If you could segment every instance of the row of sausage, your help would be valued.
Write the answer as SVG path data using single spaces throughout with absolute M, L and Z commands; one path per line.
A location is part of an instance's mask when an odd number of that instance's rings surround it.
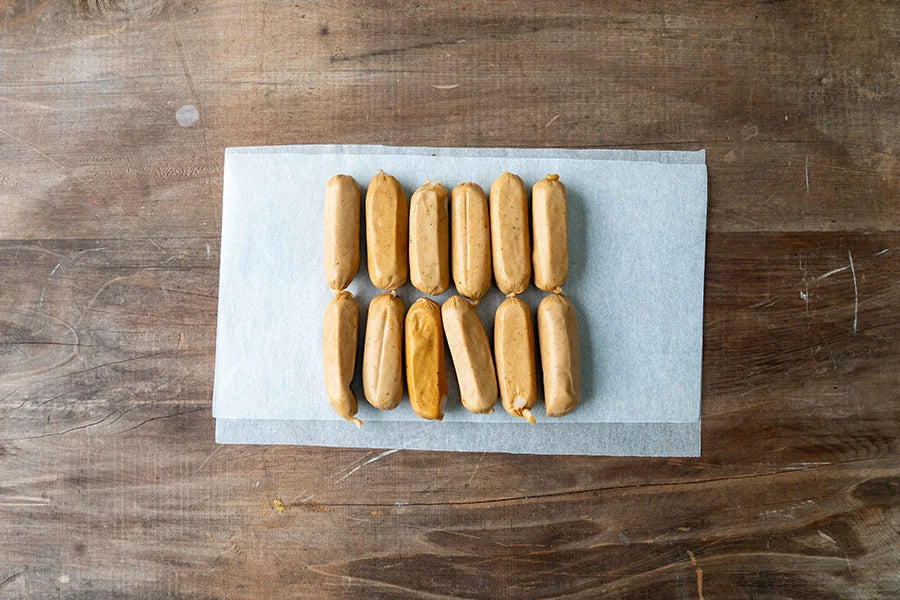
M 477 303 L 489 289 L 493 277 L 499 289 L 506 295 L 522 294 L 529 286 L 533 272 L 535 285 L 544 291 L 559 293 L 568 276 L 568 253 L 566 188 L 556 175 L 548 175 L 532 187 L 530 219 L 527 189 L 519 176 L 506 172 L 490 188 L 489 203 L 481 186 L 471 182 L 458 185 L 450 192 L 440 183 L 427 182 L 414 192 L 408 206 L 404 190 L 396 178 L 381 171 L 369 182 L 365 200 L 366 245 L 369 277 L 376 288 L 395 291 L 409 280 L 422 293 L 438 296 L 449 288 L 451 276 L 459 294 Z M 327 182 L 325 200 L 324 256 L 326 283 L 335 291 L 345 290 L 354 277 L 360 264 L 360 186 L 350 175 L 336 175 Z
M 535 422 L 532 410 L 538 400 L 535 335 L 530 309 L 523 300 L 512 297 L 505 299 L 495 311 L 493 352 L 486 332 L 472 304 L 460 296 L 451 297 L 440 307 L 430 299 L 420 298 L 406 311 L 403 301 L 393 293 L 382 293 L 373 298 L 369 305 L 363 352 L 362 381 L 365 398 L 374 407 L 384 410 L 396 409 L 403 398 L 404 362 L 406 386 L 412 409 L 423 419 L 442 420 L 448 396 L 448 388 L 444 347 L 447 342 L 457 378 L 462 406 L 474 413 L 492 413 L 499 394 L 503 407 L 509 414 Z M 576 312 L 570 300 L 562 293 L 546 295 L 537 308 L 537 329 L 543 375 L 544 400 L 547 417 L 564 416 L 577 406 L 581 392 L 580 347 Z M 349 291 L 341 291 L 329 302 L 324 315 L 323 356 L 326 392 L 330 405 L 341 417 L 359 425 L 357 399 L 350 386 L 355 369 L 359 328 L 359 304 Z

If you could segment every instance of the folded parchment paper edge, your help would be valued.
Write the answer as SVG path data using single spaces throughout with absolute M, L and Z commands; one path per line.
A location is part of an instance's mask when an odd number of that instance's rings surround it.
M 671 457 L 699 457 L 701 448 L 701 421 L 685 423 L 572 423 L 543 421 L 534 427 L 526 423 L 462 423 L 369 421 L 359 430 L 347 422 L 333 421 L 268 420 L 216 419 L 216 442 L 226 444 L 281 444 L 315 446 L 336 446 L 358 448 L 382 448 L 418 450 L 448 450 L 446 436 L 465 439 L 466 451 L 527 454 Z M 523 427 L 530 427 L 529 436 L 514 435 Z M 434 436 L 434 428 L 441 428 L 441 437 Z

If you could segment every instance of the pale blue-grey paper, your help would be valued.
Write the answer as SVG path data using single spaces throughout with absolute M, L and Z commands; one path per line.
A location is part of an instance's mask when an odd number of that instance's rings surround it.
M 213 414 L 219 443 L 268 443 L 356 447 L 575 454 L 699 456 L 704 263 L 707 196 L 705 153 L 601 150 L 417 148 L 370 146 L 288 146 L 227 149 L 225 159 L 222 240 Z M 353 175 L 363 188 L 380 168 L 397 177 L 409 195 L 426 180 L 441 181 L 450 188 L 464 181 L 476 181 L 487 191 L 492 181 L 506 170 L 519 174 L 529 186 L 549 173 L 558 173 L 568 189 L 570 275 L 564 290 L 577 306 L 582 344 L 583 399 L 577 410 L 562 419 L 547 419 L 539 402 L 534 427 L 505 413 L 499 403 L 493 415 L 473 415 L 461 407 L 449 353 L 450 396 L 444 422 L 432 423 L 419 420 L 405 401 L 395 411 L 377 411 L 364 401 L 358 367 L 354 384 L 364 425 L 360 430 L 333 414 L 324 395 L 321 358 L 322 315 L 333 294 L 325 284 L 322 261 L 323 190 L 327 179 L 338 172 Z M 377 292 L 368 279 L 363 252 L 361 268 L 350 287 L 361 307 L 360 362 L 367 304 Z M 477 308 L 490 336 L 495 308 L 504 297 L 495 287 Z M 523 296 L 534 311 L 544 294 L 532 286 Z M 408 284 L 398 292 L 408 306 L 422 294 Z M 451 297 L 453 288 L 435 300 Z

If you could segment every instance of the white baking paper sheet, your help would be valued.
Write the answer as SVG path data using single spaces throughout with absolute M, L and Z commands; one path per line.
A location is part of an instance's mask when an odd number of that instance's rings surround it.
M 213 403 L 217 441 L 224 443 L 270 443 L 359 447 L 573 454 L 699 456 L 704 262 L 707 195 L 705 153 L 597 150 L 420 148 L 369 146 L 289 146 L 285 147 L 230 148 L 226 151 L 216 361 Z M 322 261 L 323 185 L 335 173 L 351 174 L 364 187 L 379 168 L 397 177 L 409 195 L 426 180 L 441 181 L 449 188 L 464 181 L 476 181 L 486 190 L 503 171 L 518 173 L 529 186 L 549 173 L 558 173 L 569 194 L 570 275 L 564 289 L 578 309 L 582 346 L 583 397 L 578 409 L 561 419 L 548 419 L 538 404 L 536 426 L 510 416 L 498 405 L 493 415 L 472 415 L 460 405 L 449 351 L 450 398 L 443 423 L 423 422 L 404 401 L 395 411 L 381 412 L 364 402 L 358 368 L 354 384 L 364 425 L 360 431 L 334 414 L 325 399 L 321 360 L 322 316 L 333 294 L 325 285 Z M 360 269 L 350 288 L 361 304 L 360 364 L 367 302 L 378 292 L 369 282 L 363 253 Z M 495 287 L 477 308 L 490 336 L 494 310 L 504 296 Z M 408 284 L 398 292 L 408 306 L 422 294 Z M 532 286 L 523 297 L 534 310 L 544 294 Z

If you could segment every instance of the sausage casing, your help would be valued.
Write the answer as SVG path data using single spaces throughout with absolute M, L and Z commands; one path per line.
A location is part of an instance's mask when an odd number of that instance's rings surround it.
M 359 307 L 351 292 L 344 291 L 337 294 L 328 304 L 325 311 L 323 334 L 323 363 L 326 394 L 333 409 L 343 418 L 361 426 L 361 421 L 355 417 L 358 407 L 356 398 L 350 387 L 354 372 L 357 349 L 359 318 Z
M 405 324 L 405 344 L 407 388 L 413 410 L 423 419 L 442 420 L 444 407 L 447 401 L 448 389 L 444 348 L 444 340 L 440 307 L 430 299 L 422 298 L 413 303 L 407 313 Z
M 530 310 L 525 302 L 517 298 L 508 298 L 499 305 L 495 314 L 494 331 L 494 346 L 499 390 L 503 406 L 513 416 L 526 418 L 533 423 L 534 418 L 530 410 L 537 402 L 536 367 L 534 333 Z
M 402 398 L 403 386 L 403 353 L 402 349 L 405 308 L 403 301 L 398 297 L 389 293 L 383 293 L 374 297 L 369 304 L 366 325 L 362 370 L 363 391 L 368 403 L 381 410 L 390 410 L 398 406 Z
M 447 300 L 441 308 L 444 331 L 450 351 L 458 381 L 462 404 L 469 411 L 475 413 L 491 413 L 498 397 L 497 380 L 489 341 L 482 323 L 477 314 L 473 305 L 458 295 Z
M 500 176 L 493 184 L 490 191 L 490 206 L 491 240 L 494 277 L 498 287 L 505 295 L 522 294 L 527 288 L 530 281 L 532 264 L 527 192 L 522 180 L 514 174 L 507 172 Z
M 415 191 L 410 200 L 409 231 L 409 261 L 410 279 L 414 287 L 429 295 L 439 295 L 448 289 L 450 280 L 448 196 L 448 190 L 440 183 L 427 182 Z
M 360 212 L 361 196 L 360 187 L 353 177 L 346 175 L 334 175 L 326 184 L 324 215 L 324 262 L 326 283 L 332 290 L 341 291 L 350 284 L 358 269 L 360 261 Z
M 543 375 L 545 409 L 548 417 L 560 417 L 570 412 L 579 404 L 581 393 L 581 356 L 577 317 L 575 307 L 567 297 L 561 294 L 553 294 L 544 298 L 540 303 L 537 310 L 538 336 Z
M 481 187 L 474 183 L 468 182 L 458 185 L 453 189 L 450 202 L 452 275 L 458 293 L 470 299 L 477 304 L 491 286 L 492 268 L 490 219 L 487 200 Z
M 536 183 L 532 189 L 533 261 L 535 286 L 544 291 L 559 293 L 568 276 L 568 246 L 566 189 L 563 183 L 559 181 L 558 175 L 553 174 Z
M 379 171 L 370 181 L 366 195 L 366 220 L 367 264 L 370 278 L 375 287 L 386 290 L 394 290 L 405 284 L 408 278 L 408 208 L 405 193 L 396 178 Z

